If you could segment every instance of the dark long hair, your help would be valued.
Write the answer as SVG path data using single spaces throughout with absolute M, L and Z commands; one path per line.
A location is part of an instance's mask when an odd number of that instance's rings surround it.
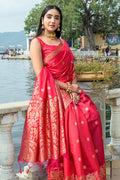
M 58 39 L 61 35 L 62 25 L 62 12 L 61 11 L 57 6 L 53 5 L 50 5 L 46 7 L 43 11 L 40 17 L 40 19 L 37 31 L 35 37 L 37 37 L 42 34 L 42 30 L 43 32 L 42 27 L 42 17 L 43 19 L 45 15 L 49 10 L 54 9 L 55 9 L 59 12 L 60 16 L 60 28 L 59 26 L 60 30 L 61 31 L 57 31 L 57 29 L 55 30 L 56 36 Z

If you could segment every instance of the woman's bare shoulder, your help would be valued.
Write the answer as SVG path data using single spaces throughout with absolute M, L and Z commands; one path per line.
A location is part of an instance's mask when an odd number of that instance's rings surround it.
M 30 44 L 30 48 L 35 48 L 33 47 L 37 48 L 40 48 L 41 50 L 41 46 L 39 40 L 37 38 L 33 38 Z

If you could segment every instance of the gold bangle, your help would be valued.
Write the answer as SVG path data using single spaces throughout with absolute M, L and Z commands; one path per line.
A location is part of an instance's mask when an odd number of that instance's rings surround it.
M 71 85 L 68 81 L 67 83 L 67 88 L 66 92 L 71 93 L 72 92 L 71 89 Z

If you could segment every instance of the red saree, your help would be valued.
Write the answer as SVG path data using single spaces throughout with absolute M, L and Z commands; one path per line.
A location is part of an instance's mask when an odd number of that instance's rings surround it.
M 64 82 L 71 81 L 75 78 L 73 58 L 74 58 L 66 42 L 63 39 L 58 46 L 51 46 L 44 43 L 41 39 L 37 38 L 41 44 L 42 50 L 42 54 L 44 61 L 44 66 L 41 71 L 38 78 L 36 78 L 35 86 L 31 100 L 28 107 L 27 112 L 23 133 L 20 152 L 18 159 L 19 162 L 23 162 L 36 164 L 41 165 L 47 164 L 48 180 L 106 180 L 106 174 L 104 152 L 102 136 L 102 131 L 101 122 L 100 118 L 99 113 L 96 107 L 89 97 L 89 96 L 85 94 L 83 90 L 79 95 L 81 99 L 77 105 L 73 103 L 69 95 L 66 91 L 60 89 L 57 84 L 57 80 Z

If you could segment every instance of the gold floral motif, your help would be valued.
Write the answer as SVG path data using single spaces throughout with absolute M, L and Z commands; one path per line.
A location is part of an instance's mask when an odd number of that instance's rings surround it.
M 98 123 L 98 121 L 95 121 L 96 126 Z
M 90 141 L 90 139 L 91 138 L 87 137 L 87 141 Z
M 57 85 L 56 83 L 56 90 L 58 98 L 59 106 L 59 110 L 60 122 L 59 120 L 60 124 L 60 140 L 61 138 L 60 145 L 60 150 L 61 154 L 65 154 L 66 152 L 66 146 L 65 137 L 64 122 L 64 114 L 65 108 L 62 100 L 60 99 L 62 99 L 61 95 L 62 97 L 61 91 Z
M 78 177 L 78 176 L 73 174 L 65 178 L 64 175 L 64 171 L 62 170 L 61 169 L 59 173 L 58 174 L 58 169 L 54 170 L 50 172 L 48 172 L 48 180 L 99 180 L 103 179 L 101 180 L 106 180 L 106 169 L 105 164 L 101 166 L 100 167 L 100 175 L 98 171 L 92 173 L 86 174 L 88 175 Z M 60 178 L 62 179 L 59 179 Z
M 22 147 L 21 151 L 23 160 L 27 162 L 44 162 L 48 159 L 58 159 L 61 154 L 65 154 L 66 152 L 65 134 L 64 127 L 64 121 L 63 114 L 64 116 L 63 108 L 64 110 L 62 101 L 58 101 L 58 97 L 57 96 L 53 98 L 51 97 L 50 99 L 48 98 L 45 100 L 40 97 L 39 82 L 39 78 L 36 82 L 36 85 L 29 105 L 27 111 L 27 121 L 25 121 L 25 125 L 24 130 L 22 143 L 21 147 Z M 49 85 L 48 90 L 51 89 Z M 39 148 L 39 153 L 38 151 Z
M 41 131 L 40 136 L 41 141 L 40 146 L 40 148 L 39 146 L 41 153 L 40 152 L 41 156 L 41 159 L 44 151 L 44 154 L 46 150 L 44 149 L 45 145 L 44 146 L 45 141 L 47 142 L 46 145 L 47 147 L 46 148 L 48 152 L 49 157 L 50 159 L 52 154 L 52 158 L 57 159 L 59 156 L 59 152 L 60 154 L 59 149 L 59 123 L 58 112 L 56 108 L 57 98 L 56 96 L 54 99 L 50 99 L 49 102 L 49 108 L 46 109 L 49 111 L 46 111 L 46 128 L 44 127 L 44 123 L 40 124 Z M 45 134 L 43 131 L 45 128 L 46 130 L 46 136 Z M 44 139 L 44 137 L 45 135 L 46 137 L 46 139 Z M 50 112 L 50 117 L 49 115 Z M 45 116 L 45 113 L 44 114 Z
M 77 126 L 77 122 L 75 122 L 75 126 Z
M 64 175 L 63 168 L 61 171 L 60 169 L 58 173 L 58 169 L 48 172 L 48 180 L 65 180 Z
M 81 121 L 81 124 L 84 124 L 84 121 Z
M 44 89 L 41 89 L 42 92 L 44 92 Z
M 64 179 L 66 180 L 75 180 L 75 178 L 74 174 L 70 176 L 66 178 Z
M 60 90 L 62 97 L 65 109 L 67 108 L 67 107 L 72 101 L 70 97 L 69 93 L 65 92 L 67 91 L 61 90 Z
M 96 149 L 95 152 L 98 153 L 98 149 Z
M 50 88 L 52 87 L 48 86 L 48 90 L 52 89 Z
M 49 98 L 51 98 L 51 95 L 48 95 Z

